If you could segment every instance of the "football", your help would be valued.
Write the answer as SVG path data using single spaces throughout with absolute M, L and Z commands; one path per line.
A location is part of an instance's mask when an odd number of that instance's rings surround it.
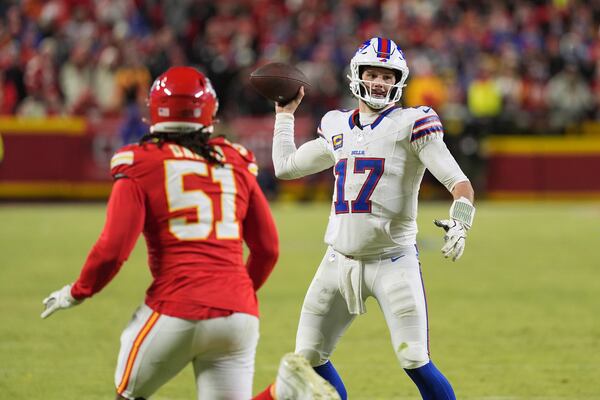
M 250 82 L 256 91 L 265 97 L 280 104 L 285 104 L 292 100 L 297 94 L 301 86 L 304 86 L 306 91 L 310 85 L 304 73 L 294 66 L 284 63 L 274 62 L 262 66 L 250 74 Z

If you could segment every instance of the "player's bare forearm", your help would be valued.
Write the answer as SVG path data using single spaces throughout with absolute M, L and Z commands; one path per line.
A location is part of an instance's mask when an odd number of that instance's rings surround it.
M 457 183 L 454 187 L 452 191 L 452 195 L 455 200 L 463 197 L 467 199 L 472 203 L 474 203 L 474 191 L 470 181 L 463 181 Z

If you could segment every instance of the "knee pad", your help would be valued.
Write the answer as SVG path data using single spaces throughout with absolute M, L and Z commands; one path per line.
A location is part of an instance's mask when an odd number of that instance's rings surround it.
M 423 345 L 417 342 L 402 342 L 396 350 L 397 357 L 400 364 L 403 369 L 413 369 L 421 367 L 429 362 L 429 358 L 427 348 Z
M 320 330 L 313 328 L 300 326 L 296 339 L 296 344 L 295 353 L 300 354 L 306 358 L 312 367 L 321 365 L 328 361 L 330 354 L 327 354 L 323 351 L 324 337 Z
M 313 367 L 316 367 L 325 364 L 328 360 L 322 357 L 320 352 L 316 350 L 312 349 L 301 349 L 296 351 L 296 353 L 301 355 L 308 360 L 309 364 Z

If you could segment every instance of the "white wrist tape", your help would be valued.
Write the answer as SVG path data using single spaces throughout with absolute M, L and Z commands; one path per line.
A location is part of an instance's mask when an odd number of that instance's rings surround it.
M 472 225 L 475 213 L 475 208 L 472 204 L 466 197 L 461 197 L 455 200 L 452 204 L 449 213 L 451 219 L 461 222 L 468 229 L 470 229 Z

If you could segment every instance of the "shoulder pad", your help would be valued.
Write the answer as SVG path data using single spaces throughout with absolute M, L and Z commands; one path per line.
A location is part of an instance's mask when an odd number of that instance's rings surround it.
M 427 116 L 438 116 L 438 115 L 435 110 L 431 107 L 427 106 L 421 106 L 417 107 L 408 109 L 411 111 L 411 115 L 414 116 L 414 119 L 417 120 Z
M 331 141 L 331 132 L 333 128 L 334 132 L 339 130 L 340 127 L 336 128 L 337 124 L 348 124 L 348 120 L 352 114 L 356 111 L 355 109 L 349 110 L 341 109 L 343 110 L 336 110 L 338 109 L 329 111 L 322 117 L 317 130 L 318 135 L 324 139 L 329 142 Z M 334 127 L 332 128 L 332 124 Z
M 321 124 L 325 121 L 330 121 L 335 118 L 339 118 L 345 115 L 351 114 L 357 110 L 353 109 L 349 110 L 343 109 L 334 109 L 336 110 L 331 110 L 324 114 L 321 120 Z
M 121 165 L 132 165 L 134 162 L 134 152 L 130 150 L 128 151 L 120 151 L 114 154 L 112 158 L 111 157 L 110 166 L 111 170 Z
M 135 163 L 135 156 L 137 145 L 129 145 L 121 148 L 111 157 L 110 166 L 111 174 L 114 178 L 118 175 L 121 177 L 128 175 L 124 172 Z
M 241 158 L 247 162 L 255 162 L 256 160 L 253 152 L 249 150 L 244 146 L 238 143 L 232 142 L 222 137 L 211 139 L 210 143 L 219 150 L 230 149 L 227 153 L 237 153 Z M 226 156 L 228 154 L 223 154 Z M 235 152 L 231 151 L 234 150 Z
M 439 133 L 443 134 L 443 128 L 441 120 L 435 111 L 430 107 L 425 107 L 421 106 L 413 109 L 415 110 L 413 117 L 414 119 L 411 135 L 411 142 L 433 133 Z
M 211 144 L 214 146 L 215 150 L 221 154 L 224 162 L 228 162 L 234 164 L 241 164 L 248 169 L 250 173 L 256 176 L 258 173 L 258 167 L 256 162 L 256 158 L 253 152 L 249 150 L 244 146 L 238 143 L 231 142 L 224 138 L 220 137 L 211 140 Z
M 432 107 L 423 105 L 415 107 L 414 108 L 423 112 L 427 113 L 431 110 L 433 110 Z M 436 112 L 434 111 L 433 111 L 434 113 Z

